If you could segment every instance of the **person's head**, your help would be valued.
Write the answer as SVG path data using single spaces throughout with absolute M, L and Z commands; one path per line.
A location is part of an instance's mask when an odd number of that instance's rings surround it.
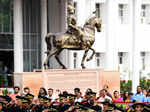
M 25 95 L 26 94 L 30 93 L 30 91 L 29 87 L 25 87 L 24 90 Z
M 53 95 L 53 90 L 54 89 L 50 88 L 48 90 L 48 95 L 51 96 Z
M 74 90 L 74 94 L 78 96 L 80 93 L 80 88 L 75 88 Z
M 14 88 L 14 93 L 17 94 L 19 93 L 20 89 L 18 86 L 14 86 L 13 90 Z
M 23 106 L 25 109 L 29 107 L 30 105 L 30 99 L 29 99 L 25 97 L 23 97 L 22 102 Z
M 147 90 L 145 89 L 143 89 L 142 92 L 146 97 L 147 95 Z
M 100 90 L 99 95 L 99 97 L 105 97 L 107 92 L 105 89 L 101 89 L 103 90 Z
M 150 89 L 147 93 L 147 96 L 150 97 Z
M 22 97 L 20 96 L 16 96 L 16 103 L 18 106 L 22 106 Z
M 96 98 L 96 92 L 92 92 L 91 91 L 89 100 L 94 102 Z
M 141 86 L 137 86 L 137 92 L 138 94 L 142 92 L 142 90 Z
M 126 90 L 123 94 L 123 99 L 124 101 L 128 98 L 129 92 L 127 91 Z
M 34 99 L 34 95 L 29 93 L 25 95 L 25 98 L 27 98 L 31 101 L 29 102 L 32 103 Z
M 67 98 L 68 97 L 64 94 L 59 94 L 59 100 L 60 104 L 65 102 Z
M 110 110 L 108 109 L 112 106 L 109 106 L 113 103 L 112 102 L 111 100 L 106 98 L 104 101 L 103 103 L 102 101 L 103 107 L 104 112 L 105 111 Z
M 85 92 L 86 95 L 88 93 L 93 91 L 92 90 L 91 88 L 87 88 Z
M 74 102 L 74 101 L 76 97 L 76 95 L 72 94 L 68 94 L 69 98 L 69 102 L 71 103 Z
M 128 97 L 129 93 L 128 91 L 125 91 L 124 94 L 125 97 Z
M 144 104 L 140 103 L 135 104 L 133 105 L 133 109 L 135 109 L 135 112 L 142 112 L 142 111 L 144 108 Z
M 119 90 L 118 92 L 117 90 L 113 92 L 114 98 L 119 98 Z
M 130 99 L 130 101 L 133 95 L 133 93 L 129 92 L 128 95 L 128 99 Z
M 39 91 L 39 95 L 43 96 L 47 95 L 47 92 L 45 88 L 41 87 Z

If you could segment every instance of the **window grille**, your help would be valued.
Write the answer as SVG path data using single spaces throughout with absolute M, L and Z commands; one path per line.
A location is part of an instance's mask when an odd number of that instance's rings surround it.
M 101 12 L 100 7 L 101 7 L 100 3 L 96 3 L 96 17 L 100 18 L 101 14 L 100 16 L 100 10 Z
M 123 52 L 119 52 L 118 54 L 119 58 L 119 64 L 123 64 Z
M 121 24 L 127 24 L 128 22 L 128 5 L 126 4 L 119 4 L 119 19 Z
M 12 33 L 13 31 L 13 0 L 0 0 L 0 33 Z
M 96 54 L 96 66 L 99 67 L 100 67 L 100 53 L 98 51 Z
M 141 23 L 144 24 L 150 24 L 150 5 L 148 4 L 142 4 L 141 7 Z
M 77 68 L 77 53 L 75 52 L 73 53 L 74 61 L 74 68 Z

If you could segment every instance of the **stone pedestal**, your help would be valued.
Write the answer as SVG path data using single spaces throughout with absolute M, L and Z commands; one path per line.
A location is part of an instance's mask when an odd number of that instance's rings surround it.
M 60 69 L 54 70 L 56 69 L 50 69 L 52 70 L 38 71 L 32 72 L 14 73 L 14 84 L 19 86 L 22 88 L 26 87 L 27 85 L 30 89 L 31 87 L 31 93 L 33 93 L 37 95 L 40 87 L 51 88 L 55 89 L 60 89 L 61 91 L 66 90 L 69 92 L 73 93 L 73 89 L 77 87 L 79 87 L 83 93 L 85 92 L 87 88 L 90 88 L 97 92 L 99 92 L 100 88 L 101 90 L 106 83 L 109 87 L 109 91 L 112 93 L 115 90 L 120 90 L 120 73 L 117 71 L 112 71 L 94 70 L 64 70 Z

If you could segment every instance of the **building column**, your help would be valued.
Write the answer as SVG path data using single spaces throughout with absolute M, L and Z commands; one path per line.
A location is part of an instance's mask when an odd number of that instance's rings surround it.
M 105 6 L 106 25 L 106 34 L 105 32 L 106 38 L 106 52 L 105 61 L 105 65 L 104 69 L 109 70 L 118 70 L 118 53 L 116 43 L 116 37 L 118 20 L 118 4 L 117 0 L 106 0 L 105 4 L 104 8 Z
M 45 53 L 47 50 L 46 42 L 45 41 L 45 37 L 47 33 L 47 0 L 41 0 L 41 56 L 42 54 L 41 59 L 42 63 L 41 68 L 45 68 L 44 67 L 43 65 L 46 58 L 46 54 Z
M 68 28 L 67 23 L 67 8 L 69 1 L 72 5 L 73 4 L 73 0 L 61 0 L 61 32 L 65 32 L 67 29 Z M 66 49 L 64 50 L 63 51 L 60 55 L 60 59 L 65 66 L 69 69 L 70 68 L 69 61 L 70 55 L 70 51 Z
M 13 10 L 14 17 L 13 21 L 14 23 L 14 72 L 23 72 L 23 19 L 22 4 L 22 0 L 15 0 L 13 1 L 14 11 Z
M 132 72 L 133 73 L 132 76 L 132 92 L 134 92 L 135 94 L 137 86 L 139 85 L 140 75 L 139 71 L 140 69 L 140 59 L 141 61 L 140 54 L 140 50 L 139 48 L 140 44 L 138 40 L 138 33 L 140 30 L 139 31 L 140 19 L 141 7 L 142 1 L 140 0 L 132 0 L 133 13 L 132 26 L 133 24 L 132 30 L 133 34 L 131 35 L 133 35 L 132 48 Z

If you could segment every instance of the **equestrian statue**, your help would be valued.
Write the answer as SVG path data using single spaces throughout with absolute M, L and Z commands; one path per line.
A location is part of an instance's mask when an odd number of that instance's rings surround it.
M 50 58 L 54 55 L 57 61 L 62 67 L 64 69 L 66 69 L 66 66 L 60 61 L 59 57 L 58 57 L 61 52 L 65 49 L 72 50 L 85 50 L 84 54 L 82 59 L 81 66 L 84 70 L 85 67 L 84 62 L 87 56 L 89 50 L 91 50 L 93 51 L 92 54 L 87 60 L 88 61 L 92 60 L 92 59 L 95 54 L 95 50 L 92 48 L 91 48 L 93 44 L 95 41 L 95 26 L 97 30 L 97 32 L 101 32 L 101 20 L 94 15 L 87 20 L 83 26 L 83 28 L 77 26 L 77 23 L 74 14 L 74 8 L 70 3 L 67 8 L 68 14 L 68 19 L 67 17 L 68 25 L 68 29 L 65 33 L 57 35 L 56 34 L 48 33 L 45 38 L 45 39 L 47 46 L 47 54 L 48 54 L 46 59 L 44 63 L 44 68 L 47 69 L 48 67 L 48 63 Z M 52 46 L 56 49 L 52 54 L 51 51 L 51 50 Z M 58 40 L 56 39 L 57 37 L 58 39 Z M 93 13 L 95 14 L 95 12 Z

